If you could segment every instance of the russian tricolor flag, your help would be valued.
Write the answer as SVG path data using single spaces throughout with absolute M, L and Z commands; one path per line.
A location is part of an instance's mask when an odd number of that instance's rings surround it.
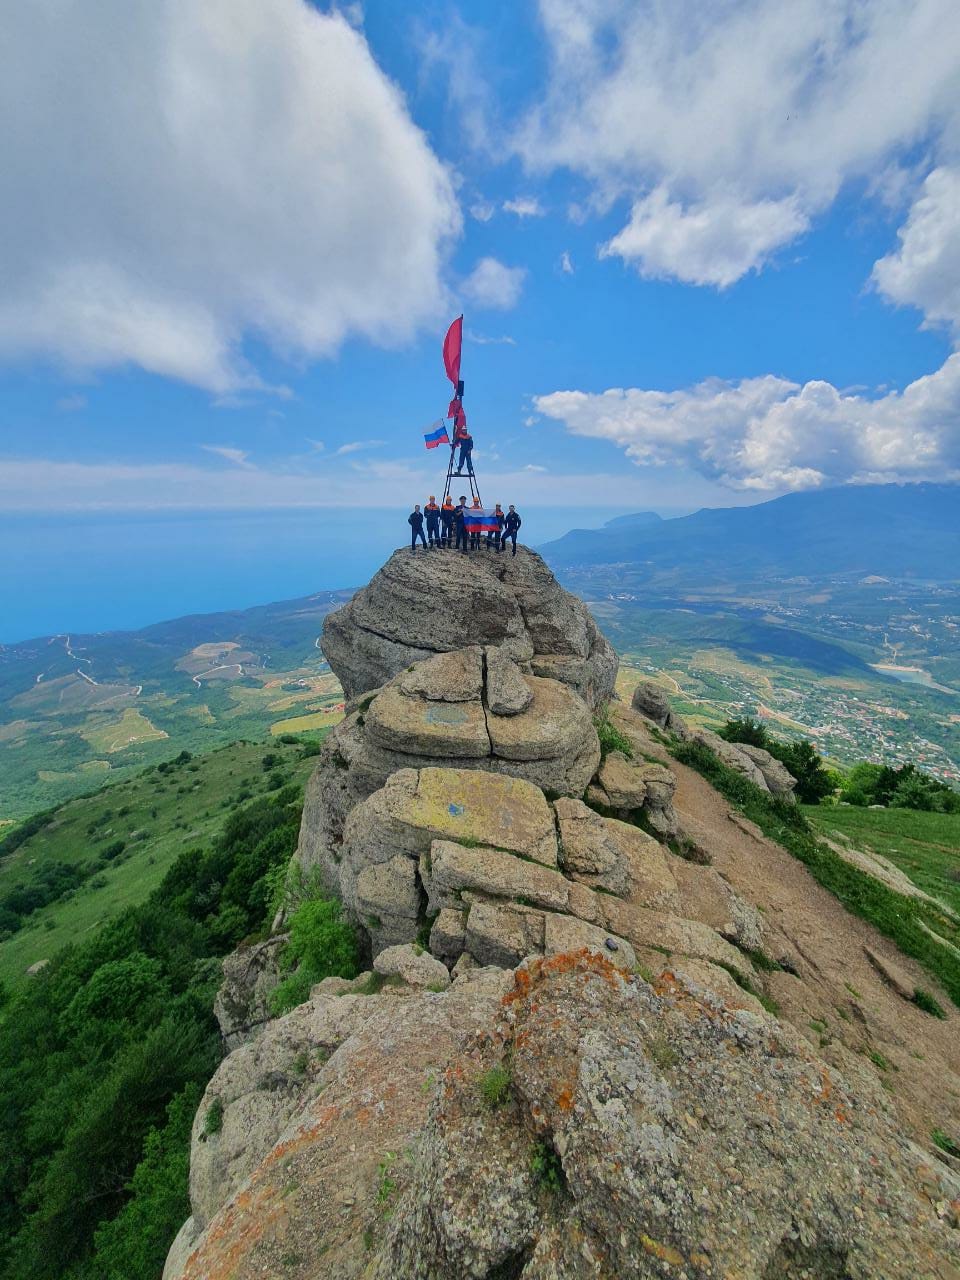
M 430 431 L 424 434 L 425 447 L 428 449 L 433 449 L 444 443 L 449 444 L 450 442 L 446 426 L 443 421 L 438 421 Z
M 464 520 L 465 530 L 470 533 L 491 532 L 497 532 L 500 526 L 495 513 L 481 508 L 464 508 Z

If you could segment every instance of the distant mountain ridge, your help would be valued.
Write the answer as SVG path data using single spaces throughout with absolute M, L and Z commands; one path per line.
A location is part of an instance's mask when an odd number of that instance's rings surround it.
M 575 530 L 538 548 L 553 567 L 564 568 L 647 562 L 654 569 L 670 569 L 699 576 L 710 572 L 822 576 L 827 573 L 864 573 L 951 581 L 960 577 L 960 491 L 954 486 L 928 484 L 890 485 L 849 486 L 791 494 L 752 506 L 700 510 L 688 516 L 662 520 L 649 513 L 617 518 L 598 530 Z

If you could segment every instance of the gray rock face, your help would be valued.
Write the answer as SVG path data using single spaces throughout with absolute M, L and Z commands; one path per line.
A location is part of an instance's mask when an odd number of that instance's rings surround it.
M 949 1169 L 939 1177 L 900 1134 L 884 1091 L 864 1073 L 826 1064 L 796 1031 L 706 991 L 717 976 L 709 965 L 688 963 L 689 978 L 665 969 L 652 987 L 587 948 L 525 963 L 513 973 L 467 966 L 446 992 L 432 994 L 400 986 L 371 997 L 318 994 L 226 1059 L 209 1085 L 194 1130 L 191 1181 L 192 1218 L 171 1253 L 165 1280 L 260 1280 L 265 1276 L 473 1280 L 504 1274 L 530 1280 L 585 1280 L 589 1277 L 737 1276 L 744 1280 L 800 1279 L 949 1280 L 960 1263 L 956 1234 L 937 1211 L 951 1197 Z M 501 1106 L 483 1105 L 480 1083 L 508 1061 L 508 1092 Z M 204 1137 L 204 1118 L 216 1098 L 224 1108 L 221 1130 Z
M 405 550 L 396 553 L 346 607 L 326 616 L 321 647 L 349 699 L 386 684 L 407 667 L 434 653 L 461 649 L 464 645 L 503 646 L 516 662 L 532 662 L 534 671 L 572 686 L 593 709 L 611 695 L 617 670 L 617 658 L 583 603 L 560 587 L 550 570 L 535 552 L 521 547 L 516 558 L 482 552 L 465 556 L 449 552 L 412 556 Z
M 287 934 L 277 934 L 252 946 L 240 947 L 223 960 L 223 981 L 215 999 L 214 1012 L 227 1048 L 231 1050 L 258 1034 L 271 1017 L 268 1000 L 270 993 L 280 980 L 279 956 L 287 940 Z
M 387 948 L 379 953 L 374 962 L 374 971 L 382 976 L 398 978 L 409 986 L 439 990 L 446 989 L 450 984 L 450 975 L 445 965 L 422 948 L 416 948 L 408 943 Z
M 525 711 L 533 700 L 533 693 L 529 685 L 524 679 L 520 668 L 505 649 L 499 646 L 491 646 L 486 649 L 486 701 L 488 709 L 496 716 L 511 716 Z
M 469 646 L 449 653 L 439 654 L 416 665 L 412 671 L 408 670 L 400 681 L 400 691 L 404 695 L 448 702 L 458 702 L 480 700 L 483 684 L 483 650 L 478 646 Z
M 582 794 L 600 761 L 599 741 L 588 707 L 573 689 L 557 681 L 525 674 L 501 647 L 487 647 L 485 664 L 480 648 L 440 654 L 412 666 L 384 688 L 368 693 L 327 739 L 307 789 L 297 862 L 307 872 L 319 866 L 326 887 L 353 902 L 355 894 L 344 886 L 340 847 L 348 812 L 380 788 L 401 768 L 424 769 L 449 766 L 466 767 L 525 780 L 557 794 Z M 402 940 L 392 928 L 387 934 L 392 942 Z M 383 912 L 371 908 L 368 914 L 383 916 Z
M 672 710 L 667 694 L 660 686 L 648 681 L 642 681 L 635 687 L 631 704 L 634 709 L 658 726 L 682 738 L 688 737 L 688 729 L 683 719 Z
M 772 794 L 791 801 L 795 799 L 794 792 L 797 780 L 789 772 L 784 765 L 766 750 L 749 744 L 739 743 L 736 747 L 751 759 L 760 771 L 767 789 Z
M 709 730 L 699 729 L 690 734 L 693 741 L 709 748 L 721 761 L 742 774 L 762 790 L 789 800 L 793 800 L 796 781 L 786 768 L 767 751 L 749 744 L 729 742 Z

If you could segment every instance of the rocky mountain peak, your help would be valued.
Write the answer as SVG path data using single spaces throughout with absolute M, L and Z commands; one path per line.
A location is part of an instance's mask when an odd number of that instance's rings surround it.
M 605 701 L 613 691 L 618 659 L 582 601 L 562 588 L 538 553 L 522 546 L 515 557 L 484 549 L 466 555 L 449 550 L 421 551 L 398 550 L 345 607 L 326 617 L 321 648 L 350 700 L 383 685 L 412 664 L 437 654 L 472 646 L 496 646 L 535 675 L 556 679 L 572 687 L 592 709 Z
M 193 1126 L 190 1217 L 170 1252 L 164 1280 L 262 1276 L 545 1280 L 549 1277 L 883 1277 L 952 1277 L 960 1180 L 905 1140 L 890 1102 L 856 1055 L 837 1043 L 824 1058 L 798 1028 L 812 1025 L 805 1004 L 825 979 L 800 946 L 713 863 L 741 838 L 755 859 L 761 834 L 684 819 L 675 804 L 678 778 L 661 734 L 692 735 L 651 687 L 641 686 L 630 708 L 612 699 L 617 660 L 582 603 L 562 590 L 535 552 L 517 555 L 396 552 L 366 588 L 324 625 L 323 648 L 350 698 L 345 719 L 328 734 L 307 791 L 293 878 L 335 894 L 357 929 L 368 970 L 357 979 L 326 978 L 286 1017 L 270 1018 L 268 995 L 279 980 L 286 916 L 277 916 L 275 936 L 228 957 L 216 1010 L 229 1052 L 209 1085 Z M 729 762 L 772 793 L 789 795 L 793 780 L 762 753 L 741 752 Z M 780 1019 L 779 1002 L 800 1013 Z

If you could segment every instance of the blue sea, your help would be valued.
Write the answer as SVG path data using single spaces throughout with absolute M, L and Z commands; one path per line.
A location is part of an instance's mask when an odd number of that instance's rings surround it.
M 331 589 L 358 587 L 367 581 L 395 547 L 407 543 L 406 509 L 309 509 L 205 513 L 180 511 L 173 513 L 0 516 L 0 644 L 56 633 L 133 629 L 186 614 L 242 608 Z M 621 511 L 578 511 L 565 507 L 524 511 L 523 533 L 533 545 L 558 537 L 573 526 L 596 527 Z

